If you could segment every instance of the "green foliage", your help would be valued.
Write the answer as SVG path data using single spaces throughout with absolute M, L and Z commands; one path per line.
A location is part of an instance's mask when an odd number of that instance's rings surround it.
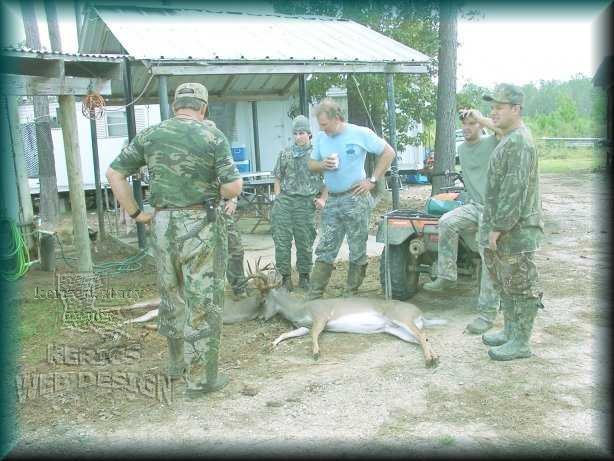
M 408 2 L 401 0 L 394 0 L 386 3 L 377 1 L 321 0 L 303 0 L 292 2 L 274 0 L 273 4 L 276 11 L 281 13 L 299 15 L 303 14 L 328 16 L 349 19 L 366 26 L 433 58 L 433 64 L 428 74 L 412 75 L 397 74 L 394 78 L 397 124 L 397 132 L 400 150 L 407 144 L 418 144 L 424 141 L 424 135 L 412 138 L 407 135 L 407 130 L 413 123 L 432 124 L 435 119 L 436 95 L 436 83 L 433 77 L 437 71 L 436 59 L 439 45 L 438 30 L 439 23 L 437 2 Z M 386 84 L 385 75 L 367 74 L 354 74 L 361 95 L 373 122 L 374 131 L 387 135 Z M 341 87 L 355 84 L 348 81 L 348 75 L 315 74 L 308 81 L 308 92 L 312 101 L 316 101 L 324 97 L 328 88 L 333 85 Z M 359 100 L 355 104 L 363 107 L 363 102 Z M 348 98 L 355 97 L 348 92 Z
M 531 129 L 535 138 L 548 137 L 605 137 L 605 124 L 606 104 L 605 95 L 602 89 L 594 87 L 590 78 L 579 75 L 575 75 L 571 80 L 563 82 L 557 81 L 543 81 L 523 85 L 522 89 L 525 95 L 525 101 L 523 109 L 523 117 L 525 122 Z M 471 107 L 478 108 L 483 114 L 488 115 L 490 111 L 489 105 L 482 100 L 482 95 L 492 90 L 468 82 L 457 94 L 457 107 Z

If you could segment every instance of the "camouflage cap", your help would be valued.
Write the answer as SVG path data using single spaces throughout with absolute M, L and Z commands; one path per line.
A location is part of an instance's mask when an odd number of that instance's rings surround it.
M 303 115 L 297 115 L 293 120 L 293 132 L 302 131 L 306 132 L 311 133 L 311 130 L 309 120 Z
M 503 83 L 496 86 L 495 89 L 494 94 L 490 95 L 484 95 L 483 98 L 485 101 L 516 105 L 522 105 L 523 103 L 524 95 L 521 89 L 517 86 L 509 84 Z
M 208 104 L 208 93 L 207 88 L 203 85 L 199 83 L 183 83 L 176 88 L 175 95 L 175 101 L 179 98 L 186 97 L 190 97 L 198 99 Z

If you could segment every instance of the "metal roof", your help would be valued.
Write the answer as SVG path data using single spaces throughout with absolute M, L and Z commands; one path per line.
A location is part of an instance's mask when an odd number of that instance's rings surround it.
M 120 6 L 96 6 L 89 9 L 80 35 L 81 51 L 88 53 L 121 53 L 123 48 L 136 59 L 163 61 L 205 61 L 209 64 L 216 63 L 297 63 L 310 64 L 335 63 L 358 64 L 396 64 L 413 66 L 413 72 L 420 72 L 418 66 L 431 62 L 429 57 L 409 47 L 358 23 L 349 20 L 314 16 L 300 16 L 223 12 L 200 9 L 169 9 Z M 385 67 L 370 67 L 381 72 Z M 327 68 L 321 68 L 320 72 L 328 72 Z
M 14 57 L 40 59 L 52 59 L 61 58 L 64 60 L 72 61 L 74 60 L 94 62 L 107 61 L 118 61 L 123 59 L 127 56 L 119 54 L 82 53 L 75 53 L 52 51 L 44 49 L 37 50 L 25 47 L 2 47 L 0 50 L 0 55 L 10 57 Z

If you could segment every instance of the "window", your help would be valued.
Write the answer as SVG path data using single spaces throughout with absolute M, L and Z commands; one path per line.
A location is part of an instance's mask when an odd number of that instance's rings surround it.
M 108 111 L 106 113 L 106 117 L 107 133 L 108 137 L 128 137 L 128 132 L 126 119 L 126 115 L 124 111 L 119 112 L 114 112 Z

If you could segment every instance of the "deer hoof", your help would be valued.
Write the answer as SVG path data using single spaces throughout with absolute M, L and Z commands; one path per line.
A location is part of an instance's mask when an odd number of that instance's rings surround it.
M 317 359 L 318 361 L 320 357 L 320 353 L 318 352 L 314 353 L 313 354 L 313 359 L 317 361 Z
M 426 364 L 427 368 L 434 368 L 438 366 L 439 362 L 439 358 L 440 357 L 434 356 L 432 357 L 426 361 Z

